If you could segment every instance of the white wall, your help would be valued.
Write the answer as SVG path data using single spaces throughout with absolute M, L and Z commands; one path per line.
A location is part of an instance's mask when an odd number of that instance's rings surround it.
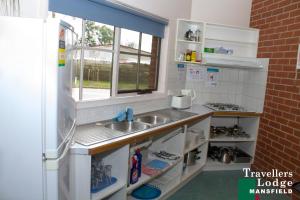
M 20 2 L 20 15 L 21 17 L 38 18 L 44 18 L 47 16 L 48 8 L 48 0 L 19 0 Z
M 249 27 L 252 0 L 192 0 L 191 19 L 193 20 L 209 22 L 236 26 Z

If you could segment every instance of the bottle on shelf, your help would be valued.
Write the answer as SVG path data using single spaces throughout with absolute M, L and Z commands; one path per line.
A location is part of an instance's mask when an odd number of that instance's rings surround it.
M 136 154 L 138 161 L 137 162 L 138 176 L 139 177 L 141 177 L 142 169 L 142 157 L 141 150 L 139 149 L 137 149 L 135 154 Z
M 191 57 L 192 55 L 191 54 L 193 53 L 189 50 L 187 50 L 185 58 L 187 59 L 184 61 L 189 61 L 190 62 L 191 61 Z
M 130 184 L 133 184 L 137 182 L 139 178 L 138 173 L 138 159 L 136 155 L 133 155 L 131 159 L 132 161 L 132 163 L 130 171 Z
M 195 40 L 196 42 L 200 42 L 201 40 L 201 32 L 198 28 L 195 33 Z
M 191 54 L 191 60 L 192 62 L 196 62 L 196 51 L 192 51 Z

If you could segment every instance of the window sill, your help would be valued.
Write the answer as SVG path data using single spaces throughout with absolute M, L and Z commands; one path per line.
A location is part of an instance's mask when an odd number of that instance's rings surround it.
M 105 99 L 94 100 L 90 100 L 80 101 L 76 102 L 76 108 L 79 109 L 84 109 L 97 107 L 114 105 L 118 104 L 129 103 L 139 102 L 153 100 L 158 99 L 162 99 L 167 98 L 167 94 L 163 93 L 155 92 L 157 93 L 139 95 L 135 94 L 128 94 L 125 96 L 112 97 Z

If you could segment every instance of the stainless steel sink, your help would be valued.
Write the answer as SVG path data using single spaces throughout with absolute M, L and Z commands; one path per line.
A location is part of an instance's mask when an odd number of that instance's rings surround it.
M 132 122 L 125 121 L 123 122 L 119 122 L 108 124 L 105 125 L 106 128 L 110 128 L 110 129 L 119 131 L 129 133 L 131 133 L 141 131 L 150 128 L 150 125 L 139 122 L 134 121 Z
M 146 115 L 144 116 L 140 116 L 136 118 L 136 121 L 145 123 L 150 124 L 155 126 L 163 124 L 170 122 L 170 118 L 156 115 Z

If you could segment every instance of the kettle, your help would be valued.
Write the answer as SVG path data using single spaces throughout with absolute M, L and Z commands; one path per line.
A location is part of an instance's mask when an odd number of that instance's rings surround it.
M 191 104 L 196 98 L 196 94 L 195 90 L 188 89 L 185 89 L 181 90 L 181 93 L 182 95 L 191 96 Z
M 232 161 L 233 153 L 233 151 L 229 148 L 223 147 L 222 149 L 221 147 L 219 159 L 220 162 L 228 164 L 229 163 Z
M 186 109 L 191 107 L 192 105 L 193 100 L 196 98 L 196 95 L 194 90 L 181 90 L 181 95 L 175 96 L 172 97 L 171 106 L 172 107 L 178 109 Z

